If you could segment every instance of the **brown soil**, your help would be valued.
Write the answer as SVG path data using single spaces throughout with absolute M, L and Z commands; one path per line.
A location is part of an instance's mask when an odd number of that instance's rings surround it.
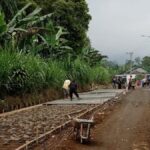
M 134 91 L 133 91 L 123 98 L 120 104 L 116 105 L 113 109 L 106 113 L 105 111 L 104 115 L 105 113 L 105 119 L 102 119 L 102 117 L 96 117 L 98 122 L 99 122 L 93 130 L 92 135 L 92 139 L 90 143 L 86 144 L 80 144 L 79 142 L 75 141 L 73 137 L 71 137 L 71 136 L 64 140 L 61 144 L 57 149 L 58 150 L 150 150 L 150 90 L 148 89 L 138 89 Z M 100 114 L 98 115 L 102 116 L 100 112 L 96 115 Z
M 46 89 L 46 90 L 41 91 L 43 92 L 38 92 L 29 94 L 25 94 L 21 96 L 6 96 L 4 102 L 0 101 L 0 113 L 4 112 L 8 112 L 31 106 L 33 106 L 49 101 L 61 98 L 63 96 L 63 92 L 59 90 L 50 89 Z

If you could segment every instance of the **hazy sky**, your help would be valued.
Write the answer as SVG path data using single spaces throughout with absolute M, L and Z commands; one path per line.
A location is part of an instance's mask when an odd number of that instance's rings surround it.
M 134 57 L 141 56 L 149 55 L 150 57 L 150 38 L 142 37 L 140 36 L 143 35 L 149 35 L 150 37 L 150 0 L 87 0 L 92 18 L 88 34 L 91 40 L 92 44 L 93 47 L 102 52 L 102 54 L 108 55 L 110 59 L 122 63 L 124 63 L 126 59 L 129 59 L 129 55 L 126 54 L 126 52 L 134 51 Z

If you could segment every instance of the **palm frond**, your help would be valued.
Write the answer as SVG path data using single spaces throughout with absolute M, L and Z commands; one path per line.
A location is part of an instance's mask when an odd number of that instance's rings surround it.
M 25 5 L 22 9 L 17 12 L 17 13 L 8 24 L 8 28 L 12 26 L 15 26 L 16 24 L 16 23 L 18 16 L 21 16 L 25 10 L 31 6 L 32 4 L 33 3 L 29 3 Z

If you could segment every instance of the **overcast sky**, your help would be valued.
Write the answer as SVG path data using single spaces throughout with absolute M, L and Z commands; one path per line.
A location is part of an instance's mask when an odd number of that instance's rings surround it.
M 141 56 L 149 55 L 150 57 L 150 38 L 142 37 L 140 36 L 143 35 L 149 35 L 150 37 L 150 0 L 87 0 L 92 18 L 90 25 L 88 34 L 91 40 L 92 44 L 93 47 L 102 52 L 102 54 L 109 56 L 109 59 L 114 60 L 120 63 L 124 63 L 126 59 L 129 59 L 129 55 L 126 54 L 126 52 L 134 51 L 134 57 Z

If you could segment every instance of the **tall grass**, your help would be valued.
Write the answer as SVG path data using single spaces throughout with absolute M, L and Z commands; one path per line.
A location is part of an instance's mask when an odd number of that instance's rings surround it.
M 70 72 L 69 72 L 72 79 L 77 80 L 75 81 L 79 82 L 79 84 L 84 85 L 90 84 L 92 82 L 91 71 L 92 71 L 89 65 L 88 65 L 83 61 L 78 58 L 78 59 L 75 60 L 72 65 L 72 68 L 70 68 Z
M 66 76 L 65 72 L 62 68 L 59 63 L 50 61 L 46 61 L 38 57 L 33 56 L 29 54 L 26 55 L 22 53 L 12 52 L 14 53 L 7 51 L 2 51 L 4 52 L 0 52 L 0 86 L 2 89 L 5 85 L 6 89 L 11 89 L 11 86 L 14 86 L 14 84 L 22 84 L 22 79 L 20 78 L 14 78 L 14 73 L 13 75 L 14 69 L 17 73 L 21 69 L 25 72 L 26 76 L 23 82 L 22 88 L 21 86 L 23 92 L 32 92 L 36 90 L 42 90 L 43 88 L 54 87 L 60 87 L 62 84 Z M 17 80 L 17 82 L 11 81 L 9 80 Z
M 2 50 L 4 51 L 0 51 L 0 99 L 5 99 L 5 97 L 10 95 L 13 96 L 19 96 L 30 93 L 34 93 L 33 98 L 24 100 L 26 99 L 15 98 L 12 100 L 7 99 L 4 101 L 0 101 L 0 113 L 3 109 L 7 111 L 13 109 L 14 106 L 20 107 L 40 103 L 39 101 L 38 92 L 43 90 L 50 89 L 55 92 L 57 91 L 59 93 L 62 88 L 62 85 L 65 79 L 70 78 L 71 80 L 75 79 L 79 85 L 81 89 L 84 89 L 93 83 L 98 84 L 107 84 L 110 80 L 110 75 L 109 71 L 105 68 L 99 66 L 91 67 L 81 59 L 78 58 L 70 63 L 64 62 L 57 60 L 46 60 L 34 55 L 21 53 L 14 51 Z
M 64 67 L 62 63 L 58 61 L 48 60 L 47 63 L 48 67 L 46 79 L 48 87 L 61 88 L 64 81 L 67 77 L 67 73 L 64 69 Z
M 79 84 L 83 86 L 86 85 L 93 83 L 102 84 L 109 82 L 110 77 L 109 74 L 108 70 L 104 68 L 99 66 L 92 68 L 87 64 L 85 62 L 78 58 L 67 68 L 66 67 L 63 62 L 51 60 L 45 60 L 37 56 L 34 56 L 30 54 L 27 54 L 9 51 L 1 51 L 0 54 L 0 89 L 6 91 L 3 93 L 7 94 L 11 93 L 16 94 L 28 93 L 48 88 L 54 88 L 61 89 L 64 80 L 69 77 L 76 80 Z
M 92 69 L 92 81 L 97 84 L 106 84 L 110 82 L 110 76 L 111 78 L 109 71 L 103 67 L 97 66 L 93 68 Z

